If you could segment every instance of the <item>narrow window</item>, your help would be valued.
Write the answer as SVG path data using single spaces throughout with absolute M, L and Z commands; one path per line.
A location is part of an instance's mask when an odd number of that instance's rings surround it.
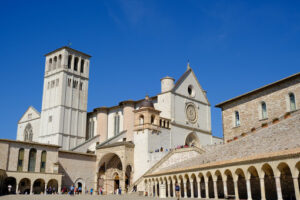
M 290 107 L 290 111 L 295 111 L 296 110 L 296 106 L 295 97 L 294 93 L 290 93 L 289 95 Z
M 237 111 L 235 111 L 235 124 L 236 128 L 238 126 L 240 126 L 240 119 L 239 112 Z
M 82 90 L 83 88 L 83 83 L 81 81 L 79 89 Z
M 62 55 L 60 54 L 58 58 L 58 68 L 60 68 L 61 67 Z
M 17 167 L 17 171 L 23 171 L 23 167 L 24 155 L 24 149 L 22 148 L 20 149 L 19 150 L 18 161 L 17 165 L 18 163 Z
M 84 59 L 82 59 L 81 62 L 80 72 L 83 73 L 84 73 Z
M 142 114 L 139 118 L 139 125 L 143 125 L 144 123 L 144 116 Z
M 49 61 L 48 71 L 51 71 L 52 65 L 52 57 Z
M 57 57 L 56 56 L 54 57 L 53 70 L 56 69 L 57 61 Z
M 119 129 L 120 117 L 117 113 L 114 118 L 114 135 L 117 135 L 119 133 Z
M 24 132 L 24 141 L 32 141 L 33 137 L 33 132 L 31 124 L 27 124 L 25 129 Z
M 78 83 L 78 81 L 74 80 L 73 81 L 73 88 L 75 88 L 76 90 Z
M 28 170 L 29 172 L 33 172 L 35 171 L 36 157 L 36 151 L 35 149 L 31 149 L 29 153 Z
M 79 60 L 78 57 L 75 57 L 74 64 L 74 71 L 77 71 L 78 69 L 78 64 Z
M 71 69 L 72 55 L 69 55 L 68 58 L 68 69 Z
M 68 78 L 68 86 L 71 87 L 71 82 L 72 82 L 70 78 Z
M 40 168 L 40 172 L 45 172 L 46 166 L 46 155 L 47 155 L 46 151 L 43 151 L 41 155 L 41 161 Z
M 153 114 L 151 117 L 151 124 L 154 124 L 155 118 L 155 116 Z
M 266 119 L 267 117 L 267 107 L 265 102 L 263 102 L 261 103 L 262 115 L 262 119 Z

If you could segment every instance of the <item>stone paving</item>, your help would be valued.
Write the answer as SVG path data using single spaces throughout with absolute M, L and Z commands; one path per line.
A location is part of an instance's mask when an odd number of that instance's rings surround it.
M 131 195 L 105 195 L 101 196 L 97 195 L 78 195 L 74 196 L 64 195 L 12 195 L 0 196 L 0 200 L 102 200 L 100 199 L 107 200 L 150 200 L 159 199 L 156 197 L 144 197 L 133 194 Z M 175 198 L 164 198 L 167 200 L 175 200 Z M 191 200 L 194 198 L 189 198 L 187 199 Z

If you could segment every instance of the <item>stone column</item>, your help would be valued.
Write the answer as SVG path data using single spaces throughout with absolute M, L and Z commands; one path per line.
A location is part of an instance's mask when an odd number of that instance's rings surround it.
M 30 181 L 31 187 L 30 185 L 31 190 L 30 188 L 30 193 L 32 196 L 33 192 L 33 188 L 34 184 L 33 184 L 32 180 Z
M 251 188 L 250 179 L 251 178 L 247 178 L 246 181 L 247 190 L 247 194 L 248 200 L 252 200 Z
M 227 198 L 228 194 L 227 185 L 227 181 L 223 181 L 224 193 L 224 197 Z
M 198 198 L 200 199 L 201 197 L 201 179 L 200 182 L 197 182 Z M 198 184 L 199 184 L 199 185 L 198 186 Z
M 234 183 L 235 197 L 236 200 L 240 199 L 239 198 L 238 187 L 238 183 L 237 179 Z
M 186 181 L 183 182 L 184 190 L 184 198 L 187 198 L 187 192 Z
M 261 196 L 261 200 L 266 200 L 265 193 L 265 189 L 264 178 L 260 178 L 260 182 Z
M 59 184 L 57 190 L 58 190 L 57 193 L 60 194 L 61 194 L 61 184 Z M 97 193 L 97 188 L 95 190 Z
M 19 190 L 18 192 L 19 188 L 19 183 L 17 179 L 16 180 L 16 194 L 19 194 Z
M 192 181 L 190 182 L 191 194 L 191 198 L 195 198 L 194 191 L 194 181 Z
M 47 193 L 47 184 L 45 182 L 44 195 L 48 194 Z
M 276 177 L 275 176 L 276 188 L 277 192 L 277 196 L 278 200 L 282 200 L 283 199 L 282 196 L 281 185 L 280 180 L 280 176 Z
M 218 199 L 218 195 L 217 186 L 217 181 L 215 180 L 213 180 L 214 192 L 214 199 Z
M 300 200 L 300 195 L 299 188 L 298 177 L 293 177 L 293 181 L 294 185 L 295 195 L 297 200 Z
M 176 197 L 176 193 L 175 189 L 176 187 L 176 182 L 174 180 L 173 189 L 173 197 Z

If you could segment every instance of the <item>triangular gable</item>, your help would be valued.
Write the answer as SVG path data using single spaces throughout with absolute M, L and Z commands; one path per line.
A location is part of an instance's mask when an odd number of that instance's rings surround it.
M 29 106 L 29 107 L 18 122 L 18 123 L 22 123 L 22 122 L 34 119 L 40 118 L 40 112 L 37 111 L 33 106 Z M 28 114 L 32 114 L 31 117 L 31 119 L 28 119 Z
M 200 101 L 205 103 L 210 104 L 207 98 L 206 93 L 203 89 L 198 80 L 192 69 L 189 67 L 187 71 L 182 75 L 176 83 L 173 89 L 172 90 L 173 93 L 178 93 L 184 95 L 186 95 L 186 92 L 189 84 L 193 84 L 196 94 L 195 98 Z

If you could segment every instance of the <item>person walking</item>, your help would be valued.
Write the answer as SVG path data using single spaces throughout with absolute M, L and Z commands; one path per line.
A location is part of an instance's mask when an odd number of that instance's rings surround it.
M 180 185 L 179 187 L 178 183 L 176 183 L 175 188 L 176 196 L 177 200 L 181 199 L 180 198 Z

